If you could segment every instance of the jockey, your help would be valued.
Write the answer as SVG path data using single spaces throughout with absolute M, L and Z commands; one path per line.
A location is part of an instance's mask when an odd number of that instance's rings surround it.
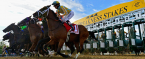
M 39 27 L 40 26 L 42 33 L 44 33 L 43 26 L 43 24 L 38 23 Z
M 61 20 L 62 17 L 62 21 L 63 22 L 67 22 L 68 24 L 72 29 L 73 31 L 74 29 L 70 21 L 69 20 L 74 16 L 74 12 L 70 9 L 66 8 L 68 7 L 63 6 L 62 7 L 58 1 L 55 1 L 51 4 L 53 5 L 55 5 L 53 6 L 57 9 L 56 13 L 57 11 L 57 15 Z M 61 14 L 59 13 L 63 14 L 64 15 L 59 15 Z M 64 16 L 63 19 L 62 16 L 63 16 Z
M 41 29 L 42 33 L 44 33 L 43 26 L 43 24 L 41 24 Z
M 8 53 L 9 52 L 5 49 L 8 47 L 4 46 L 2 51 L 4 52 L 2 54 Z

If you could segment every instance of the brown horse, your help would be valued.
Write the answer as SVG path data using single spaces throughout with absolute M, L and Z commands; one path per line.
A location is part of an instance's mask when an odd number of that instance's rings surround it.
M 27 29 L 24 30 L 24 32 L 21 31 L 20 29 L 19 26 L 15 25 L 15 23 L 13 23 L 11 24 L 4 29 L 3 32 L 9 32 L 9 31 L 13 31 L 14 34 L 13 35 L 12 37 L 13 37 L 13 39 L 11 38 L 11 35 L 10 37 L 12 42 L 15 42 L 15 43 L 10 43 L 11 45 L 9 46 L 14 45 L 13 47 L 17 47 L 16 52 L 18 48 L 18 52 L 21 52 L 21 50 L 23 48 L 25 49 L 26 52 L 27 48 L 29 48 L 29 44 L 32 44 L 30 43 L 29 35 L 28 32 L 27 32 L 28 30 Z M 27 45 L 25 47 L 27 47 L 27 48 L 24 48 L 24 45 Z M 26 35 L 27 34 L 27 35 Z M 14 44 L 15 44 L 15 45 Z
M 36 25 L 36 20 L 34 18 L 28 17 L 26 18 L 17 24 L 20 26 L 21 25 L 28 25 L 28 29 L 30 36 L 30 38 L 32 45 L 29 50 L 31 52 L 33 52 L 35 48 L 37 45 L 38 41 L 42 39 L 43 38 L 43 34 L 39 25 L 37 23 Z M 44 56 L 44 52 L 40 49 L 42 48 L 37 49 L 40 51 L 38 52 Z M 27 24 L 28 23 L 30 24 Z
M 58 54 L 64 57 L 68 57 L 68 56 L 61 53 L 60 52 L 61 49 L 63 45 L 66 41 L 67 36 L 67 32 L 65 27 L 63 25 L 59 20 L 59 19 L 55 13 L 49 8 L 50 6 L 51 5 L 47 6 L 46 6 L 40 9 L 39 11 L 41 15 L 39 16 L 42 17 L 42 16 L 47 18 L 47 22 L 49 30 L 48 31 L 49 33 L 48 34 L 51 39 L 47 44 L 48 45 L 53 45 L 57 43 L 58 43 L 57 52 Z M 79 29 L 79 34 L 70 33 L 72 34 L 70 34 L 70 38 L 68 42 L 66 44 L 71 50 L 75 48 L 73 46 L 74 44 L 77 50 L 77 53 L 80 54 L 78 53 L 83 51 L 83 45 L 84 41 L 88 38 L 89 34 L 88 30 L 82 25 L 78 25 Z M 70 52 L 73 53 L 73 51 Z

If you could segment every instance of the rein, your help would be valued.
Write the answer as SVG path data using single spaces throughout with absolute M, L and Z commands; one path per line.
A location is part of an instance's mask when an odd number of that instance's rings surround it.
M 10 34 L 11 33 L 9 33 L 5 35 L 7 35 L 9 38 Z
M 47 9 L 41 12 L 42 11 L 37 11 L 38 13 L 38 17 L 40 12 L 42 15 L 47 12 L 47 17 L 49 13 L 49 8 L 47 6 Z M 59 27 L 61 23 L 60 22 L 56 28 L 50 30 L 50 29 L 47 30 L 52 31 L 53 31 L 57 29 L 58 27 L 59 29 Z M 52 18 L 48 18 L 53 20 L 56 21 L 60 21 Z

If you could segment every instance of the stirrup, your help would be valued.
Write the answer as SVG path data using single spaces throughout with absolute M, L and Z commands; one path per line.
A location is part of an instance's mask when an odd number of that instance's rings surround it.
M 73 26 L 71 30 L 73 31 L 74 30 Z
M 60 20 L 61 24 L 65 23 L 64 22 L 63 23 L 60 19 L 59 22 Z
M 72 29 L 71 29 L 73 32 L 74 28 L 71 23 L 70 26 Z

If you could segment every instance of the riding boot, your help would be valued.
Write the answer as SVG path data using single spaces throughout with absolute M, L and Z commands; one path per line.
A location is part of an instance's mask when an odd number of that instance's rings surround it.
M 74 28 L 69 20 L 66 21 L 68 25 L 72 28 L 72 32 L 74 29 Z
M 62 25 L 64 23 L 60 20 L 58 20 L 61 22 Z
M 74 28 L 72 25 L 72 24 L 69 25 L 72 29 L 73 32 Z

